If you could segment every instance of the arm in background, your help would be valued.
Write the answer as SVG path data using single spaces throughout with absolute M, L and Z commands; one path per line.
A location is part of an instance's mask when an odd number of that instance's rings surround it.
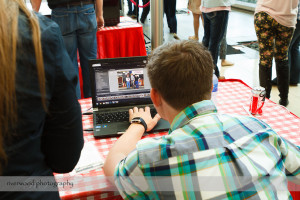
M 41 3 L 42 0 L 30 0 L 32 7 L 33 10 L 37 12 L 39 12 L 40 7 Z
M 97 21 L 98 29 L 100 29 L 104 27 L 103 9 L 103 0 L 96 0 L 96 7 L 95 5 L 96 11 L 96 17 Z

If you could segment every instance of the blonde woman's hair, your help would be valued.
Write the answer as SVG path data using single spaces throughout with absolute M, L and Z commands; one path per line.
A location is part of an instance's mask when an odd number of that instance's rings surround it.
M 33 45 L 35 53 L 35 57 L 36 61 L 38 78 L 40 87 L 40 91 L 42 95 L 42 100 L 44 108 L 46 111 L 45 90 L 45 77 L 43 60 L 41 42 L 41 37 L 38 19 L 35 14 L 27 9 L 24 0 L 0 0 L 0 176 L 2 173 L 7 160 L 7 156 L 4 147 L 4 138 L 9 136 L 9 132 L 14 128 L 17 121 L 16 87 L 15 82 L 17 53 L 18 31 L 18 22 L 19 12 L 22 11 L 28 19 L 29 25 L 31 29 Z

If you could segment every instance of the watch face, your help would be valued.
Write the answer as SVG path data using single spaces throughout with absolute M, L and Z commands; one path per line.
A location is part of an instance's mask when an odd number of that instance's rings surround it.
M 140 118 L 133 118 L 131 121 L 131 123 L 141 123 L 141 122 Z

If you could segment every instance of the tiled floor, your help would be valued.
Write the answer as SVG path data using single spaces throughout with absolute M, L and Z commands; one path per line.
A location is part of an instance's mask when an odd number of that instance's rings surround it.
M 234 66 L 228 67 L 221 67 L 220 63 L 218 66 L 222 75 L 223 75 L 227 78 L 241 79 L 251 87 L 259 85 L 258 74 L 258 52 L 249 48 L 242 46 L 237 46 L 244 54 L 227 55 L 227 59 L 235 63 Z M 253 19 L 253 13 L 237 9 L 233 9 L 230 13 L 227 34 L 227 43 L 230 45 L 237 45 L 238 42 L 253 41 L 257 39 L 254 28 Z M 193 35 L 193 17 L 191 13 L 187 13 L 183 14 L 177 14 L 178 36 L 182 39 L 188 39 L 188 35 L 189 36 Z M 291 86 L 289 94 L 289 100 L 290 104 L 286 107 L 293 113 L 300 117 L 300 107 L 298 101 L 300 97 L 300 85 L 296 86 Z M 175 39 L 169 33 L 169 31 L 165 17 L 164 18 L 164 41 L 172 41 Z M 273 87 L 272 90 L 270 99 L 275 102 L 278 103 L 279 100 L 277 87 Z M 182 10 L 187 11 L 186 6 L 187 0 L 177 0 L 177 10 Z M 144 25 L 144 33 L 150 37 L 150 13 Z M 202 38 L 203 36 L 203 28 L 200 24 L 199 37 Z M 276 75 L 274 65 L 273 68 L 273 77 L 277 76 Z M 125 4 L 125 11 L 127 6 Z

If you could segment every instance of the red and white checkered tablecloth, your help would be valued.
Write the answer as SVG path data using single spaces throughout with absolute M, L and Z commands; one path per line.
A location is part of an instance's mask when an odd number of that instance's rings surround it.
M 122 199 L 112 184 L 108 181 L 104 175 L 102 168 L 81 174 L 77 174 L 73 172 L 66 174 L 55 174 L 56 181 L 72 181 L 73 185 L 71 188 L 60 189 L 60 195 L 62 199 L 96 200 L 99 199 Z M 237 114 L 242 115 L 250 115 L 248 113 L 251 95 L 251 89 L 241 81 L 237 80 L 227 80 L 219 82 L 219 88 L 215 102 L 216 102 L 219 113 Z M 260 116 L 254 116 L 263 120 L 273 127 L 272 128 L 276 130 L 278 134 L 296 144 L 300 146 L 300 137 L 299 133 L 300 127 L 300 118 L 291 113 L 285 108 L 267 99 L 263 109 L 263 114 Z M 95 139 L 92 132 L 84 132 L 84 136 L 85 142 L 92 142 L 97 149 L 101 157 L 106 158 L 109 150 L 117 139 L 118 138 Z M 84 129 L 91 128 L 93 127 L 92 115 L 82 115 Z M 91 99 L 81 99 L 79 101 L 81 105 L 83 113 L 91 109 L 92 106 Z M 160 137 L 166 134 L 166 132 L 151 134 L 144 137 Z

